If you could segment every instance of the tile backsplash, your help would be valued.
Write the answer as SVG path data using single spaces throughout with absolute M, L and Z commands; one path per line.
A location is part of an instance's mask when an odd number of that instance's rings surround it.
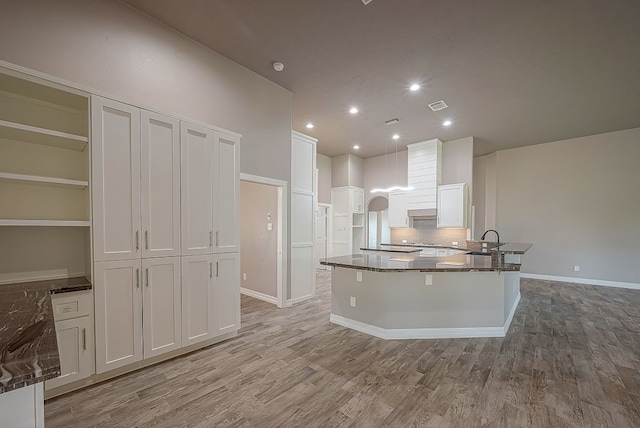
M 468 229 L 437 229 L 435 219 L 413 219 L 413 228 L 392 228 L 390 233 L 391 237 L 391 243 L 401 243 L 403 239 L 409 242 L 418 242 L 431 243 L 446 244 L 450 245 L 452 241 L 463 242 L 467 240 L 467 233 Z

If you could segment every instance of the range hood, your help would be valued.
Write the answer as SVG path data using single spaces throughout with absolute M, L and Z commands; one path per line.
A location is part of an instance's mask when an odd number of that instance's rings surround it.
M 437 209 L 416 209 L 412 210 L 408 210 L 407 214 L 408 214 L 409 217 L 415 218 L 432 219 L 436 219 L 437 217 Z

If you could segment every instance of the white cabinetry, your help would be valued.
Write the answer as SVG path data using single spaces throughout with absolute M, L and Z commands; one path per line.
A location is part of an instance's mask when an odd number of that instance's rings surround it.
M 139 361 L 143 358 L 142 339 L 142 303 L 141 280 L 141 259 L 131 260 L 100 262 L 95 263 L 94 274 L 96 337 L 96 373 L 102 373 Z
M 240 326 L 240 270 L 238 253 L 227 253 L 216 255 L 202 255 L 182 257 L 182 300 L 183 304 L 182 339 L 184 346 L 190 345 L 211 339 L 216 336 L 236 331 Z
M 96 261 L 121 260 L 143 257 L 175 256 L 179 254 L 180 224 L 179 220 L 180 200 L 179 181 L 180 177 L 178 121 L 162 115 L 141 110 L 135 107 L 94 96 L 92 100 L 92 134 L 95 144 L 92 156 L 93 175 L 94 255 Z
M 94 249 L 94 257 L 96 261 L 134 259 L 141 256 L 140 241 L 141 220 L 140 181 L 140 109 L 124 104 L 94 96 L 92 100 L 92 133 L 93 149 L 92 154 Z
M 437 228 L 466 228 L 468 215 L 468 193 L 466 183 L 458 183 L 460 184 L 443 185 L 438 187 L 438 205 Z
M 81 291 L 69 293 L 52 295 L 52 302 L 61 368 L 61 375 L 57 378 L 46 381 L 44 387 L 48 390 L 76 381 L 87 378 L 95 372 L 94 363 L 94 331 L 92 319 L 93 307 L 93 296 L 91 291 Z
M 238 139 L 194 124 L 182 122 L 181 127 L 182 199 L 182 255 L 195 255 L 239 251 L 239 224 L 238 220 L 239 204 L 239 166 Z
M 180 261 L 178 257 L 101 262 L 95 263 L 96 323 L 96 372 L 103 373 L 181 347 Z
M 410 226 L 408 214 L 408 197 L 407 192 L 403 191 L 389 192 L 388 223 L 390 228 L 406 228 Z
M 361 249 L 364 245 L 364 191 L 360 188 L 349 186 L 332 188 L 332 217 L 333 255 L 337 256 L 361 253 Z
M 408 193 L 408 210 L 435 210 L 437 207 L 437 187 L 441 181 L 442 143 L 439 139 L 433 139 L 427 141 L 408 145 L 408 186 L 412 188 Z

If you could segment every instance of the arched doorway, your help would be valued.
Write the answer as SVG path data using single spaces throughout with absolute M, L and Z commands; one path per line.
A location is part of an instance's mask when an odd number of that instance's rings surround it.
M 376 196 L 369 201 L 367 207 L 367 247 L 375 247 L 383 243 L 390 243 L 390 231 L 388 223 L 388 199 L 383 196 Z

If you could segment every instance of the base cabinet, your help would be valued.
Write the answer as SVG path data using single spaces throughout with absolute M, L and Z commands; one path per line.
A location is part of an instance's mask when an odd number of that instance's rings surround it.
M 167 257 L 154 259 L 101 262 L 95 264 L 96 318 L 96 372 L 102 373 L 180 348 L 182 344 L 180 332 L 181 327 L 180 276 L 180 257 Z
M 193 256 L 182 257 L 182 300 L 183 304 L 182 319 L 182 341 L 185 346 L 208 340 L 212 338 L 238 330 L 240 326 L 240 266 L 238 253 L 226 253 L 228 254 Z
M 57 321 L 55 324 L 61 368 L 61 375 L 57 378 L 46 381 L 44 386 L 47 390 L 89 377 L 93 374 L 93 331 L 89 316 L 61 321 Z

